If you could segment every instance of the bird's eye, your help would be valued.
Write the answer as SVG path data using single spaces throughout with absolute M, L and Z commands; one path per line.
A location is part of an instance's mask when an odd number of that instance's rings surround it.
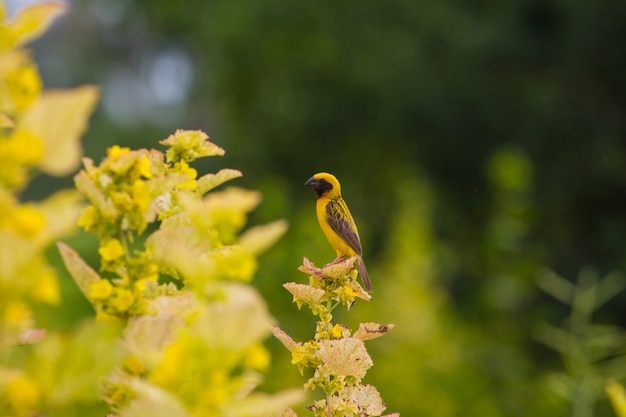
M 328 191 L 332 189 L 333 189 L 333 185 L 326 180 L 325 179 L 321 179 L 319 180 L 318 181 L 319 185 L 319 189 L 324 192 Z

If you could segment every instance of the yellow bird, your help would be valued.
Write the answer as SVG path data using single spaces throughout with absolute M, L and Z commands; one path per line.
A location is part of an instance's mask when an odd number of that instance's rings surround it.
M 357 256 L 358 258 L 357 268 L 367 290 L 372 291 L 370 279 L 362 258 L 362 249 L 356 224 L 346 204 L 341 195 L 340 183 L 334 175 L 323 172 L 314 175 L 305 182 L 305 186 L 310 186 L 317 192 L 316 213 L 321 228 L 331 245 L 336 251 L 338 259 Z

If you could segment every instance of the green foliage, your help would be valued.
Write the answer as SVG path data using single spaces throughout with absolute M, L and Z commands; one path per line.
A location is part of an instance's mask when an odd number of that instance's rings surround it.
M 564 363 L 565 370 L 549 375 L 547 383 L 553 391 L 571 403 L 571 415 L 575 417 L 586 417 L 595 415 L 596 404 L 606 389 L 612 398 L 616 411 L 623 414 L 623 406 L 619 400 L 622 390 L 616 380 L 626 377 L 626 355 L 624 355 L 624 343 L 626 339 L 626 332 L 620 327 L 592 323 L 592 317 L 595 312 L 623 289 L 625 285 L 623 277 L 618 274 L 610 274 L 602 279 L 598 278 L 597 270 L 583 269 L 579 275 L 577 284 L 573 284 L 548 270 L 544 270 L 539 277 L 539 284 L 544 290 L 569 307 L 571 311 L 563 327 L 559 327 L 545 323 L 537 328 L 537 337 L 544 343 L 559 353 Z

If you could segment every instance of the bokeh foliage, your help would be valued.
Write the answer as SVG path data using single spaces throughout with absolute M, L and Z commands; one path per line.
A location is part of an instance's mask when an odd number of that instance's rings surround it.
M 85 142 L 87 154 L 98 159 L 112 143 L 135 147 L 148 146 L 141 138 L 160 138 L 181 127 L 205 130 L 229 152 L 223 163 L 246 171 L 242 183 L 262 190 L 264 198 L 252 221 L 262 222 L 286 216 L 292 225 L 284 240 L 264 257 L 256 283 L 269 300 L 272 312 L 290 334 L 303 328 L 279 284 L 290 279 L 304 254 L 321 263 L 333 257 L 314 221 L 312 194 L 300 184 L 314 172 L 325 170 L 337 174 L 357 222 L 379 302 L 359 307 L 357 313 L 398 325 L 388 340 L 371 344 L 375 366 L 369 374 L 391 408 L 405 414 L 566 415 L 569 402 L 559 398 L 545 381 L 549 371 L 563 368 L 557 354 L 538 343 L 534 334 L 538 322 L 560 323 L 570 313 L 536 286 L 537 273 L 544 264 L 571 280 L 587 265 L 596 265 L 602 274 L 625 269 L 626 117 L 625 2 L 564 0 L 465 3 L 460 1 L 326 2 L 243 1 L 79 0 L 65 22 L 35 46 L 44 76 L 52 85 L 69 86 L 91 81 L 103 85 L 104 97 Z M 623 292 L 596 312 L 597 321 L 624 325 Z M 267 383 L 274 388 L 298 384 L 299 376 L 275 358 L 282 350 L 276 345 L 272 366 L 277 375 Z M 155 75 L 161 55 L 186 62 L 160 78 Z M 158 101 L 167 80 L 178 80 L 182 96 Z M 58 183 L 44 178 L 27 190 L 25 196 L 39 196 Z M 132 103 L 125 119 L 114 109 L 125 101 Z M 612 415 L 602 393 L 597 414 Z

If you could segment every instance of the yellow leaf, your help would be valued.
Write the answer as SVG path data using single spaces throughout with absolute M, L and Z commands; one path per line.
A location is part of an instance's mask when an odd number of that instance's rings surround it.
M 605 388 L 610 400 L 614 410 L 618 417 L 626 417 L 626 391 L 622 385 L 618 382 L 614 380 L 609 380 L 606 384 Z
M 79 254 L 66 244 L 59 242 L 57 246 L 66 267 L 83 294 L 89 299 L 89 295 L 91 291 L 91 285 L 101 280 L 100 276 L 81 258 Z
M 162 359 L 165 348 L 175 340 L 179 329 L 183 324 L 183 319 L 169 314 L 159 314 L 136 317 L 130 319 L 124 332 L 124 349 L 127 354 L 141 358 L 144 365 L 149 369 L 153 369 L 158 363 Z
M 10 380 L 9 380 L 5 387 L 6 392 L 5 394 L 11 406 L 19 410 L 27 410 L 33 408 L 39 400 L 40 396 L 40 388 L 35 380 L 26 375 L 21 375 Z
M 167 391 L 155 385 L 137 378 L 129 379 L 129 385 L 133 390 L 134 396 L 131 402 L 117 413 L 120 417 L 137 417 L 141 416 L 166 417 L 174 416 L 183 417 L 190 417 L 190 415 L 178 398 Z
M 224 296 L 222 300 L 212 302 L 199 312 L 197 320 L 191 325 L 192 330 L 203 337 L 208 346 L 227 351 L 240 351 L 247 348 L 263 339 L 269 332 L 274 320 L 269 312 L 265 301 L 258 292 L 249 285 L 234 283 L 224 283 L 221 289 Z
M 329 373 L 334 375 L 353 376 L 360 379 L 364 377 L 367 371 L 373 364 L 371 359 L 363 343 L 360 339 L 352 338 L 346 338 L 337 340 L 323 340 L 319 342 L 319 350 L 318 354 L 321 361 L 327 368 Z
M 340 393 L 340 397 L 353 404 L 357 405 L 359 410 L 361 410 L 362 415 L 373 416 L 380 416 L 386 408 L 379 393 L 375 387 L 371 385 L 362 385 L 358 386 L 354 386 L 348 387 Z
M 214 174 L 213 173 L 207 174 L 198 179 L 198 192 L 202 195 L 214 188 L 228 181 L 242 176 L 241 171 L 233 169 L 223 169 Z
M 4 24 L 5 28 L 12 36 L 14 40 L 14 45 L 21 45 L 35 39 L 45 32 L 55 19 L 65 13 L 66 9 L 65 3 L 57 2 L 47 2 L 33 5 L 25 8 L 11 21 Z M 2 45 L 9 47 L 13 45 Z
M 244 232 L 240 238 L 240 245 L 249 252 L 256 254 L 262 253 L 270 247 L 286 232 L 288 225 L 285 220 L 280 220 L 267 224 L 253 227 Z
M 287 410 L 286 408 L 283 412 L 279 417 L 298 417 L 296 413 L 293 409 L 289 408 Z
M 44 247 L 63 236 L 65 236 L 76 230 L 76 222 L 83 205 L 80 194 L 73 190 L 63 190 L 55 193 L 42 202 L 35 205 L 44 217 L 46 226 L 37 236 L 36 242 L 40 247 Z
M 180 294 L 172 295 L 162 295 L 148 301 L 150 311 L 154 311 L 158 315 L 166 315 L 175 316 L 185 320 L 195 314 L 197 310 L 198 301 L 194 293 L 190 292 L 181 292 Z
M 294 296 L 294 302 L 297 302 L 299 306 L 304 303 L 310 306 L 314 306 L 320 304 L 324 299 L 326 293 L 324 290 L 308 285 L 302 284 L 298 284 L 293 282 L 289 282 L 282 285 Z
M 44 144 L 45 154 L 38 166 L 42 171 L 51 175 L 60 176 L 69 174 L 78 167 L 82 152 L 79 139 L 87 127 L 87 122 L 99 96 L 99 89 L 94 86 L 84 86 L 69 90 L 48 90 L 43 92 L 39 100 L 26 111 L 19 128 L 27 131 L 39 137 Z
M 301 390 L 297 389 L 293 389 L 275 393 L 271 395 L 262 393 L 254 393 L 238 401 L 233 401 L 228 408 L 230 415 L 235 416 L 266 417 L 264 416 L 279 417 L 298 417 L 294 412 L 288 413 L 284 410 L 287 406 L 296 404 L 302 402 L 306 399 L 306 394 Z

